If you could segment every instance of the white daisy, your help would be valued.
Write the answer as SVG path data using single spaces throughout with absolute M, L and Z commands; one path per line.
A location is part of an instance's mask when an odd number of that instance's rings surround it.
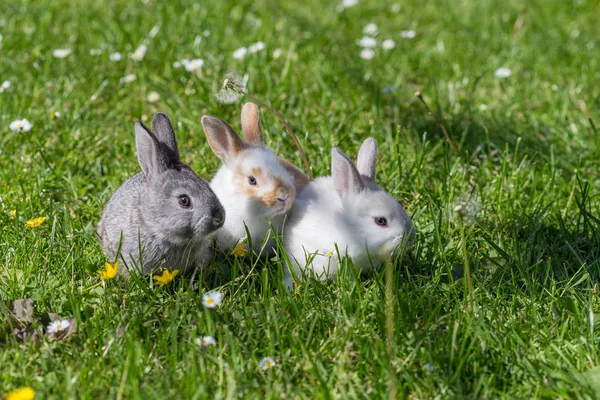
M 253 44 L 248 47 L 248 53 L 256 53 L 265 49 L 265 43 L 261 41 L 260 41 Z
M 396 45 L 394 40 L 392 39 L 387 39 L 382 42 L 382 48 L 387 51 L 394 49 Z
M 239 60 L 240 60 L 244 59 L 248 51 L 248 49 L 244 47 L 238 49 L 233 52 L 233 58 Z
M 7 80 L 5 82 L 4 80 L 0 86 L 0 94 L 11 87 L 11 82 Z
M 140 61 L 144 58 L 147 51 L 147 46 L 143 44 L 142 44 L 131 54 L 131 58 L 135 61 Z
M 511 76 L 512 75 L 512 71 L 508 68 L 504 67 L 501 67 L 496 70 L 494 74 L 497 78 L 507 78 Z
M 376 35 L 378 30 L 378 29 L 377 25 L 373 23 L 368 23 L 363 29 L 363 33 L 367 35 Z
M 185 68 L 187 72 L 193 72 L 201 68 L 204 64 L 204 60 L 203 59 L 199 59 L 189 60 L 185 59 L 181 61 Z
M 220 305 L 224 296 L 222 292 L 215 291 L 204 294 L 202 300 L 203 305 L 208 308 L 214 308 Z
M 342 8 L 349 8 L 354 6 L 358 4 L 358 0 L 342 0 L 342 5 L 341 3 Z
M 72 53 L 72 50 L 68 48 L 63 48 L 65 49 L 55 49 L 52 54 L 56 58 L 62 59 L 67 57 L 68 56 Z
M 120 79 L 120 83 L 129 83 L 135 81 L 137 77 L 136 76 L 135 74 L 128 74 Z
M 180 61 L 176 61 L 172 64 L 173 68 L 181 68 L 182 64 Z
M 204 337 L 199 337 L 194 340 L 194 342 L 197 346 L 202 347 L 207 347 L 211 346 L 216 345 L 216 340 L 211 336 L 202 336 Z
M 70 326 L 70 322 L 67 320 L 57 320 L 59 321 L 54 321 L 49 324 L 46 330 L 50 333 L 56 333 L 60 331 L 66 330 Z
M 9 126 L 9 127 L 12 131 L 19 132 L 27 132 L 31 130 L 32 129 L 32 125 L 27 119 L 24 119 L 20 120 L 16 120 L 12 122 Z
M 281 55 L 282 54 L 282 50 L 279 48 L 278 48 L 273 51 L 272 56 L 274 59 L 278 59 Z
M 147 101 L 151 103 L 152 103 L 156 102 L 160 100 L 160 96 L 158 92 L 152 91 L 147 96 Z
M 109 59 L 111 60 L 109 61 L 117 62 L 121 60 L 122 58 L 122 57 L 121 53 L 117 52 L 110 54 Z
M 416 36 L 416 32 L 413 30 L 406 30 L 400 32 L 400 37 L 406 39 L 412 39 Z
M 61 114 L 60 112 L 56 111 L 55 112 L 51 112 L 50 114 L 50 118 L 52 119 L 56 119 L 60 118 Z
M 360 57 L 365 60 L 370 60 L 374 57 L 375 53 L 371 48 L 365 48 L 360 51 Z
M 375 47 L 377 45 L 377 41 L 376 39 L 371 37 L 366 36 L 356 41 L 357 44 L 362 47 L 369 48 Z
M 272 368 L 276 366 L 276 363 L 274 359 L 270 357 L 265 357 L 260 361 L 259 366 L 259 368 L 262 370 L 266 370 L 270 368 Z
M 90 51 L 90 55 L 95 56 L 100 55 L 102 52 L 102 50 L 98 48 L 97 49 L 95 48 L 96 49 L 91 49 Z

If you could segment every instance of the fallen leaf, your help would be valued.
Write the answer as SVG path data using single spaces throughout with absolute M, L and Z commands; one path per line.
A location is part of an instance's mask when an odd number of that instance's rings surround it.
M 14 322 L 20 326 L 25 326 L 33 322 L 34 318 L 34 301 L 31 299 L 20 299 L 9 302 L 8 306 L 9 314 L 11 318 Z

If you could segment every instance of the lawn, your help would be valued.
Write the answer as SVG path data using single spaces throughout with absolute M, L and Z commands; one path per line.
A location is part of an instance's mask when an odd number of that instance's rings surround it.
M 0 92 L 0 395 L 30 385 L 39 399 L 368 398 L 600 398 L 600 50 L 597 0 L 466 1 L 315 1 L 125 1 L 7 0 L 0 2 L 0 83 L 6 81 Z M 377 181 L 404 205 L 418 232 L 412 251 L 385 270 L 354 280 L 348 274 L 333 282 L 304 281 L 291 293 L 282 284 L 282 253 L 270 260 L 231 256 L 192 277 L 180 277 L 160 288 L 149 276 L 101 281 L 97 272 L 107 261 L 94 234 L 104 202 L 123 181 L 138 172 L 133 121 L 148 121 L 160 110 L 172 119 L 183 160 L 207 180 L 221 164 L 207 144 L 199 119 L 205 114 L 219 115 L 239 130 L 242 99 L 231 105 L 220 104 L 215 96 L 229 71 L 248 77 L 248 91 L 280 112 L 298 135 L 317 176 L 330 174 L 330 147 L 337 146 L 354 158 L 362 141 L 372 135 L 380 144 Z M 39 340 L 15 338 L 8 317 L 8 301 L 28 298 L 34 300 L 33 328 Z M 272 114 L 261 110 L 266 142 L 280 155 L 302 166 L 295 145 Z M 46 336 L 48 312 L 77 322 L 77 332 L 61 341 Z M 223 304 L 209 310 L 201 298 L 212 289 L 224 293 Z M 33 125 L 27 133 L 10 129 L 11 122 L 26 119 Z M 199 347 L 195 338 L 213 335 L 216 345 Z M 362 48 L 364 35 L 377 39 L 375 48 Z M 264 370 L 259 367 L 263 357 L 271 357 L 276 365 Z M 450 147 L 437 120 L 447 129 L 457 150 Z M 36 217 L 47 217 L 37 228 L 25 224 Z M 421 90 L 433 116 L 414 95 Z

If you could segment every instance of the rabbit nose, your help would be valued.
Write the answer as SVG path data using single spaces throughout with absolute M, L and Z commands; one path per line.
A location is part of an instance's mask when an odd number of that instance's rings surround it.
M 220 227 L 224 224 L 225 218 L 224 210 L 221 208 L 213 208 L 212 212 L 213 224 L 218 227 Z
M 284 193 L 280 193 L 278 197 L 277 196 L 277 200 L 283 203 L 289 198 L 289 194 L 286 192 Z

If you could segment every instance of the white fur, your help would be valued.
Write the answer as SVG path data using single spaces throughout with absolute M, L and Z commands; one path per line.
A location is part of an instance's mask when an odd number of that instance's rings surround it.
M 295 273 L 310 270 L 321 279 L 332 279 L 338 274 L 338 250 L 340 256 L 349 256 L 357 268 L 364 272 L 378 267 L 398 249 L 407 249 L 412 243 L 414 232 L 411 220 L 399 203 L 367 177 L 362 176 L 362 190 L 349 190 L 344 193 L 338 193 L 333 177 L 323 177 L 311 182 L 297 197 L 287 222 L 284 240 L 285 249 Z M 388 221 L 388 227 L 378 226 L 373 219 L 377 217 L 385 217 Z M 292 280 L 289 269 L 285 277 L 286 284 L 291 288 Z
M 225 225 L 218 231 L 216 238 L 220 248 L 225 251 L 230 250 L 241 240 L 247 237 L 246 226 L 250 233 L 252 241 L 252 248 L 255 252 L 259 253 L 270 230 L 269 220 L 277 234 L 281 234 L 286 212 L 290 209 L 293 196 L 290 192 L 290 197 L 282 210 L 278 204 L 272 207 L 267 207 L 260 201 L 263 195 L 276 189 L 272 178 L 277 177 L 285 184 L 293 188 L 294 186 L 293 179 L 281 164 L 273 151 L 265 147 L 254 146 L 245 149 L 233 159 L 222 166 L 213 178 L 210 185 L 223 205 L 226 211 Z M 256 196 L 248 197 L 243 192 L 243 188 L 238 187 L 240 180 L 242 185 L 248 185 L 247 176 L 256 168 L 261 169 L 262 181 L 258 182 Z M 270 254 L 275 244 L 273 232 L 262 254 Z M 244 175 L 240 176 L 238 174 L 240 167 Z M 233 183 L 237 179 L 239 183 Z

